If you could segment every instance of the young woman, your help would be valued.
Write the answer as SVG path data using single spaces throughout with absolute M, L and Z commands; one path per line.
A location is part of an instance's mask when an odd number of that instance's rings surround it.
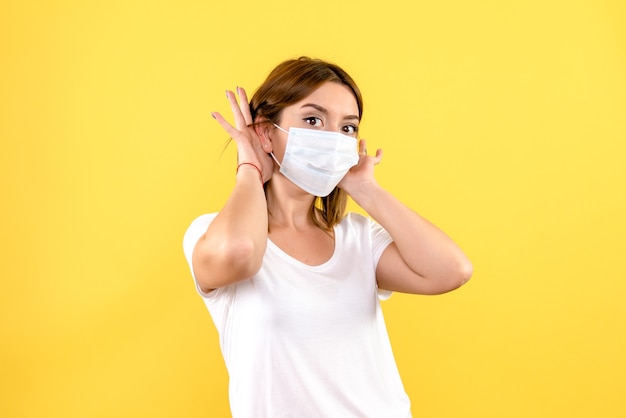
M 229 393 L 233 417 L 352 417 L 405 418 L 411 416 L 409 399 L 405 392 L 392 353 L 379 302 L 394 291 L 417 294 L 440 294 L 462 286 L 472 275 L 472 265 L 458 247 L 443 232 L 398 201 L 375 181 L 374 166 L 382 160 L 381 150 L 368 154 L 365 139 L 357 139 L 363 107 L 360 91 L 350 76 L 337 65 L 305 57 L 283 62 L 274 69 L 249 102 L 243 89 L 225 92 L 234 116 L 234 127 L 218 113 L 211 114 L 237 144 L 238 156 L 236 183 L 227 202 L 218 213 L 203 215 L 192 222 L 184 237 L 184 250 L 197 286 L 219 332 L 221 348 L 230 378 Z M 370 216 L 344 213 L 348 195 Z

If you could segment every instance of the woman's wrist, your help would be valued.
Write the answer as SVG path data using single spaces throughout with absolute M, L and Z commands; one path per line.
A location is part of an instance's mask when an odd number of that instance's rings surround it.
M 239 163 L 236 170 L 236 174 L 238 174 L 241 170 L 245 170 L 250 171 L 255 170 L 257 173 L 260 179 L 262 185 L 264 184 L 263 175 L 263 173 L 261 169 L 258 165 L 251 162 L 241 162 L 243 163 Z
M 378 183 L 374 180 L 370 181 L 364 182 L 354 185 L 348 190 L 344 190 L 356 203 L 364 209 L 374 200 L 375 200 L 377 195 L 382 189 Z

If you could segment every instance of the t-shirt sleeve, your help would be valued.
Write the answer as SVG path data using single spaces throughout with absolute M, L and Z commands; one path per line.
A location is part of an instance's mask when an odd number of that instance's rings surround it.
M 195 247 L 199 239 L 206 231 L 208 227 L 215 217 L 216 217 L 217 213 L 200 215 L 199 217 L 192 221 L 192 222 L 184 234 L 183 243 L 183 251 L 191 272 L 197 290 L 200 295 L 205 298 L 215 294 L 215 291 L 208 293 L 203 292 L 198 284 L 193 270 L 192 259 L 192 255 Z
M 378 263 L 382 254 L 387 247 L 393 240 L 387 231 L 380 225 L 374 221 L 370 219 L 370 231 L 372 246 L 372 254 L 375 267 Z

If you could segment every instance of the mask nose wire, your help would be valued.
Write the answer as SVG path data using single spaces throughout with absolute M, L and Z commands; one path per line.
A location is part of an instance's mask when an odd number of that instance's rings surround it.
M 275 123 L 272 122 L 273 125 L 277 128 L 285 133 L 289 134 L 289 131 L 286 130 L 281 127 Z M 341 132 L 337 131 L 328 131 L 330 132 L 334 132 L 350 137 L 349 135 L 346 135 Z M 361 139 L 360 138 L 358 133 L 357 131 L 357 135 L 355 137 L 351 137 L 357 139 L 357 141 Z

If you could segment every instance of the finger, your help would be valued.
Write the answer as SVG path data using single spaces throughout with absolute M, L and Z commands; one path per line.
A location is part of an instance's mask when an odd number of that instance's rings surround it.
M 237 87 L 237 93 L 239 97 L 239 107 L 245 122 L 247 126 L 251 125 L 253 123 L 251 115 L 250 107 L 245 89 L 241 87 Z
M 236 98 L 234 93 L 226 89 L 226 96 L 229 102 L 231 109 L 233 115 L 235 120 L 235 127 L 240 130 L 244 130 L 247 125 Z
M 374 165 L 376 165 L 380 163 L 382 161 L 383 151 L 382 149 L 377 149 L 374 159 Z
M 364 156 L 367 155 L 366 140 L 364 139 L 360 139 L 358 147 L 360 156 Z
M 237 135 L 239 132 L 236 128 L 232 126 L 229 122 L 225 120 L 221 114 L 217 112 L 212 112 L 211 115 L 220 125 L 228 134 L 231 138 L 236 139 Z

